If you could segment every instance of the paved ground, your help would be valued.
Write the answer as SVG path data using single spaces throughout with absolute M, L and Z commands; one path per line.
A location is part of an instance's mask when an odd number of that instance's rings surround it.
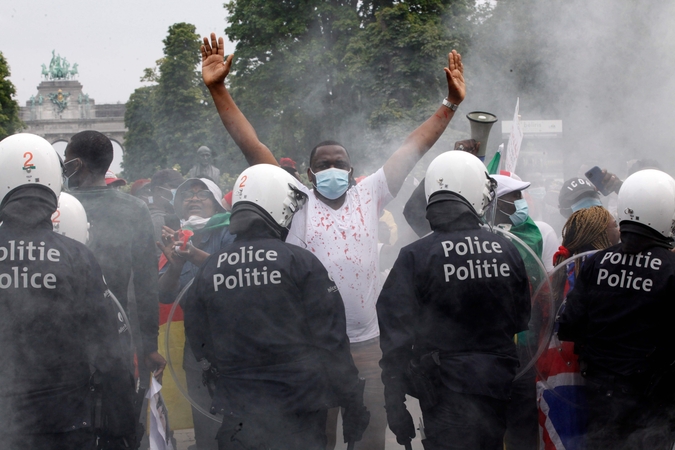
M 195 444 L 194 437 L 194 433 L 192 429 L 186 430 L 178 430 L 174 431 L 174 437 L 176 440 L 177 446 L 176 450 L 187 450 L 188 447 Z M 410 411 L 413 417 L 414 422 L 418 427 L 421 414 L 417 400 L 412 398 L 408 397 L 407 404 Z M 386 450 L 401 450 L 404 448 L 396 442 L 395 435 L 387 428 L 387 433 Z M 423 450 L 418 431 L 417 436 L 412 443 L 413 450 Z M 346 444 L 339 443 L 336 446 L 335 450 L 346 450 Z M 342 429 L 341 421 L 338 424 L 338 430 Z M 359 449 L 358 442 L 355 450 Z

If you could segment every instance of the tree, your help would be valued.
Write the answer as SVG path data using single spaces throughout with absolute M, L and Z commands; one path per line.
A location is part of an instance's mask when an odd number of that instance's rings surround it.
M 233 96 L 256 129 L 261 138 L 277 156 L 289 156 L 300 161 L 306 160 L 310 149 L 323 139 L 337 139 L 358 159 L 386 146 L 389 138 L 400 138 L 389 133 L 392 124 L 403 119 L 414 119 L 416 125 L 430 115 L 445 94 L 441 93 L 444 78 L 442 67 L 447 63 L 446 55 L 453 47 L 462 49 L 463 35 L 445 24 L 446 17 L 454 17 L 458 23 L 466 20 L 473 4 L 473 0 L 428 0 L 406 1 L 382 0 L 292 0 L 281 2 L 267 2 L 260 0 L 238 0 L 227 3 L 229 27 L 225 30 L 229 38 L 238 42 L 231 80 Z M 406 132 L 413 131 L 407 123 Z
M 166 160 L 160 152 L 155 137 L 155 130 L 153 110 L 153 94 L 158 86 L 149 86 L 136 89 L 127 102 L 125 114 L 125 125 L 128 130 L 125 136 L 125 142 L 126 150 L 123 164 L 124 176 L 132 180 L 151 176 L 158 169 L 166 166 Z
M 13 98 L 16 92 L 14 85 L 9 79 L 10 75 L 10 68 L 2 52 L 0 52 L 0 140 L 21 130 L 24 126 L 20 118 L 19 113 L 20 109 L 17 101 Z
M 164 42 L 164 56 L 159 67 L 159 78 L 154 98 L 155 130 L 155 139 L 164 159 L 169 163 L 178 164 L 186 171 L 190 168 L 194 159 L 193 153 L 204 141 L 203 119 L 205 113 L 203 92 L 200 87 L 201 83 L 201 76 L 197 69 L 200 59 L 200 37 L 196 34 L 194 24 L 178 23 L 169 27 L 168 35 Z
M 158 60 L 155 69 L 145 69 L 141 81 L 157 83 L 150 86 L 137 89 L 126 104 L 125 124 L 128 129 L 125 139 L 127 149 L 124 165 L 124 175 L 131 179 L 149 177 L 160 168 L 179 166 L 184 175 L 194 165 L 196 149 L 202 145 L 208 146 L 215 152 L 215 164 L 224 172 L 240 171 L 243 163 L 235 164 L 225 150 L 233 146 L 220 122 L 207 90 L 203 85 L 199 69 L 201 40 L 192 24 L 178 23 L 169 27 L 168 34 L 164 41 L 164 57 Z

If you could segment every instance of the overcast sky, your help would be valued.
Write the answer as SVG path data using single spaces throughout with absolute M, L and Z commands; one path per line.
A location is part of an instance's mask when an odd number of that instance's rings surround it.
M 41 81 L 41 64 L 49 66 L 52 49 L 72 63 L 78 63 L 79 79 L 85 92 L 99 104 L 126 102 L 133 91 L 144 84 L 139 81 L 145 67 L 155 67 L 155 61 L 163 57 L 163 42 L 170 25 L 180 22 L 195 24 L 198 34 L 204 36 L 213 31 L 222 36 L 226 26 L 224 0 L 113 0 L 98 2 L 87 0 L 66 0 L 57 2 L 52 0 L 4 0 L 0 15 L 0 49 L 10 65 L 12 82 L 17 90 L 16 98 L 23 107 Z M 234 44 L 228 43 L 225 49 L 227 53 L 234 51 Z

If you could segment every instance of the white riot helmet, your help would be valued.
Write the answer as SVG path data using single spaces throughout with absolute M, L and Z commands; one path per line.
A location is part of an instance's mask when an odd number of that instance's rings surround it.
M 58 206 L 51 219 L 54 231 L 68 237 L 85 244 L 87 243 L 88 237 L 89 224 L 85 210 L 81 203 L 73 196 L 63 191 L 59 197 Z
M 496 182 L 488 175 L 486 167 L 476 156 L 464 151 L 448 151 L 435 158 L 428 167 L 425 180 L 425 191 L 427 203 L 434 192 L 445 191 L 455 193 L 467 200 L 479 216 L 483 216 L 487 207 L 495 196 Z
M 63 171 L 61 160 L 52 145 L 42 137 L 27 133 L 20 133 L 8 137 L 0 141 L 0 168 L 2 168 L 2 178 L 0 182 L 0 204 L 9 192 L 20 186 L 32 184 L 39 184 L 47 187 L 58 197 L 61 191 Z
M 617 209 L 620 222 L 625 221 L 640 223 L 653 229 L 665 237 L 672 237 L 675 223 L 675 180 L 670 176 L 662 171 L 651 169 L 646 169 L 635 173 L 627 178 L 623 183 L 619 192 Z
M 307 195 L 297 188 L 298 181 L 286 171 L 277 166 L 266 164 L 259 164 L 250 167 L 241 173 L 234 184 L 232 201 L 233 209 L 239 202 L 248 202 L 256 205 L 268 213 L 278 225 L 285 228 L 289 226 L 293 216 L 307 202 Z

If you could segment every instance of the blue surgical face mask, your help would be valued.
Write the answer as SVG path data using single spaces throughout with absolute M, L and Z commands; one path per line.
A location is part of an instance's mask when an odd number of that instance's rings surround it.
M 526 199 L 518 199 L 513 202 L 514 206 L 516 207 L 516 211 L 512 214 L 509 217 L 514 226 L 518 226 L 523 224 L 527 220 L 529 213 L 529 208 Z
M 602 202 L 599 199 L 592 196 L 588 196 L 590 197 L 585 197 L 575 203 L 571 207 L 572 211 L 575 212 L 584 209 L 590 208 L 596 206 L 602 206 Z
M 312 172 L 316 178 L 315 187 L 320 194 L 327 199 L 334 200 L 342 196 L 346 192 L 349 187 L 349 177 L 351 169 L 348 171 L 336 168 L 330 168 L 316 173 Z

